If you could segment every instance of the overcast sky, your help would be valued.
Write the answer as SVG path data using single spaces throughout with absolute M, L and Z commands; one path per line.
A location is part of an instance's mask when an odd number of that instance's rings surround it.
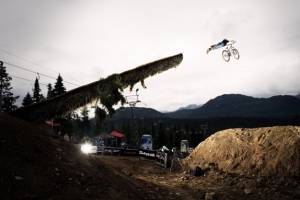
M 140 99 L 144 102 L 143 106 L 151 107 L 163 111 L 170 111 L 189 104 L 203 104 L 208 100 L 222 94 L 237 93 L 259 97 L 267 97 L 280 94 L 289 94 L 293 95 L 300 92 L 300 1 L 293 0 L 179 0 L 52 0 L 0 0 L 0 60 L 16 64 L 41 73 L 56 77 L 60 72 L 65 80 L 80 85 L 86 84 L 107 76 L 113 73 L 118 73 L 151 61 L 182 52 L 184 56 L 183 63 L 176 68 L 145 80 L 147 89 L 140 89 Z M 237 41 L 235 45 L 241 56 L 240 61 L 233 60 L 227 63 L 221 57 L 221 50 L 212 51 L 208 56 L 205 51 L 209 46 L 222 40 L 224 38 L 233 39 Z M 7 70 L 11 75 L 25 78 L 33 81 L 22 80 L 13 77 L 14 92 L 22 96 L 28 91 L 32 90 L 34 80 L 36 75 L 7 65 Z M 40 83 L 53 83 L 56 81 L 40 76 Z M 76 86 L 65 83 L 66 88 L 71 89 Z M 42 86 L 43 92 L 46 93 L 46 87 Z

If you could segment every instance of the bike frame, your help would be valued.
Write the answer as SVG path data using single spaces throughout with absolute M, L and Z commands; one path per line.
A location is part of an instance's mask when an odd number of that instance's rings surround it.
M 230 41 L 225 47 L 225 48 L 222 53 L 222 55 L 225 61 L 227 62 L 229 61 L 231 56 L 234 56 L 235 59 L 239 59 L 239 54 L 238 50 L 234 47 L 233 48 L 233 44 L 236 42 L 234 41 Z M 228 55 L 228 59 L 227 57 Z
M 227 50 L 229 52 L 229 56 L 233 55 L 232 54 L 233 49 L 232 51 L 233 47 L 234 49 L 232 42 L 231 44 L 227 44 L 225 50 Z

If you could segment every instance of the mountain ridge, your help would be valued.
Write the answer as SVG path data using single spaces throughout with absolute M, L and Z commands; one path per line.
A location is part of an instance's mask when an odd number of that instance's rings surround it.
M 223 117 L 278 117 L 285 116 L 300 115 L 300 100 L 293 96 L 287 95 L 280 95 L 274 96 L 267 98 L 257 98 L 249 96 L 238 94 L 225 94 L 210 100 L 199 108 L 188 111 L 183 112 L 175 112 L 169 113 L 169 116 L 173 118 L 181 118 L 182 114 L 187 118 L 200 118 Z
M 280 95 L 274 96 L 267 98 L 258 98 L 244 95 L 240 94 L 224 94 L 211 99 L 201 106 L 193 109 L 179 109 L 173 112 L 160 112 L 154 109 L 150 108 L 140 107 L 130 108 L 126 108 L 118 109 L 116 113 L 112 118 L 112 120 L 138 118 L 140 119 L 159 118 L 192 119 L 197 119 L 225 117 L 243 117 L 266 118 L 300 116 L 300 99 L 295 96 L 287 95 Z

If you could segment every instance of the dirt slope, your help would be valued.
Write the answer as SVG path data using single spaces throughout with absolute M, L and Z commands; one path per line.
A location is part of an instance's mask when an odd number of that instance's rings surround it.
M 268 199 L 279 200 L 285 200 L 300 199 L 300 179 L 293 177 L 270 177 L 248 176 L 226 173 L 214 169 L 206 171 L 204 175 L 200 176 L 191 176 L 189 173 L 177 171 L 178 172 L 172 172 L 168 169 L 164 169 L 151 160 L 143 159 L 139 159 L 135 157 L 109 156 L 99 156 L 99 159 L 105 163 L 105 165 L 122 173 L 155 185 L 158 187 L 150 189 L 149 187 L 150 192 L 163 196 L 167 199 L 205 200 L 209 199 L 220 200 L 235 200 L 239 199 L 248 200 L 264 200 Z M 168 188 L 170 192 L 166 195 L 165 190 L 161 190 L 161 188 Z M 141 188 L 137 188 L 138 191 Z
M 152 160 L 140 159 L 136 157 L 106 156 L 86 156 L 79 153 L 76 147 L 58 138 L 51 137 L 45 132 L 46 128 L 37 126 L 5 115 L 0 115 L 0 199 L 73 199 L 134 199 L 171 199 L 175 200 L 180 199 L 222 199 L 226 200 L 245 199 L 249 200 L 256 199 L 266 199 L 287 200 L 300 198 L 300 179 L 288 177 L 284 178 L 247 176 L 225 173 L 214 169 L 206 171 L 204 176 L 196 177 L 178 171 L 170 173 L 169 169 L 163 169 Z
M 211 165 L 215 165 L 220 169 L 226 172 L 230 172 L 247 175 L 251 174 L 267 176 L 300 176 L 300 127 L 294 126 L 275 126 L 277 127 L 272 127 L 248 129 L 230 129 L 218 132 L 208 138 L 197 146 L 195 150 L 192 153 L 184 162 L 190 167 L 200 166 L 202 168 L 207 168 Z
M 73 145 L 68 143 L 61 139 L 49 136 L 45 131 L 45 127 L 40 127 L 18 119 L 6 115 L 0 114 L 0 121 L 1 132 L 0 137 L 0 193 L 1 199 L 147 199 L 156 198 L 157 194 L 148 193 L 151 189 L 157 187 L 153 184 L 149 184 L 125 175 L 107 167 L 95 156 L 86 156 L 80 153 L 78 149 Z M 160 198 L 166 198 L 162 194 Z M 164 191 L 163 187 L 160 191 Z M 169 194 L 168 191 L 164 194 Z

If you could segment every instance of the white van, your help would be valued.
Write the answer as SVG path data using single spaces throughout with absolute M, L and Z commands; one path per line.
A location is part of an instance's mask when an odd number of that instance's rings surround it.
M 152 140 L 152 136 L 150 135 L 145 134 L 143 135 L 142 136 L 140 140 L 140 149 L 148 150 L 152 150 L 153 148 Z

